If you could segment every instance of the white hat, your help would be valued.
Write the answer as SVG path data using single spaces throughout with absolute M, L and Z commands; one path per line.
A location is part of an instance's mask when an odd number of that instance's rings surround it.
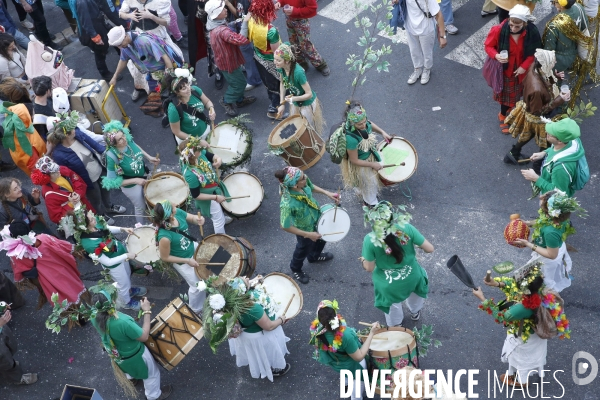
M 222 0 L 210 0 L 206 2 L 205 6 L 205 10 L 207 13 L 208 17 L 212 20 L 214 20 L 221 12 L 225 6 L 225 2 Z
M 67 93 L 64 88 L 58 87 L 52 90 L 52 96 L 53 108 L 56 113 L 64 113 L 70 110 L 70 105 Z
M 536 18 L 531 14 L 531 13 L 530 9 L 526 6 L 521 4 L 516 4 L 509 12 L 509 17 L 512 18 L 516 18 L 526 22 L 530 21 L 534 23 Z
M 122 26 L 115 26 L 109 31 L 107 35 L 108 39 L 108 42 L 110 46 L 117 46 L 121 45 L 121 44 L 125 38 L 126 32 L 125 33 L 125 28 Z

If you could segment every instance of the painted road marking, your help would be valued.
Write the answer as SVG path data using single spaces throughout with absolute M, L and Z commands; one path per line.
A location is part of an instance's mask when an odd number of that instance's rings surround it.
M 335 0 L 318 12 L 318 14 L 322 16 L 339 22 L 345 24 L 349 22 L 355 18 L 363 10 L 355 7 L 354 1 L 350 0 Z M 362 5 L 369 5 L 375 2 L 377 0 L 361 0 Z

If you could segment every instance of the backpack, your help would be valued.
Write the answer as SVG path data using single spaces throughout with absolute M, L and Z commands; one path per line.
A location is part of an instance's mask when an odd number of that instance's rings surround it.
M 346 136 L 344 130 L 344 123 L 340 123 L 333 126 L 329 137 L 327 141 L 325 146 L 327 151 L 330 155 L 331 161 L 336 164 L 340 164 L 346 155 Z
M 572 186 L 574 190 L 581 190 L 586 184 L 590 179 L 590 173 L 588 163 L 585 155 L 579 159 L 577 163 L 577 167 L 575 176 L 572 180 Z
M 186 105 L 179 105 L 175 104 L 174 100 L 177 99 L 173 96 L 169 96 L 168 98 L 164 100 L 162 105 L 165 115 L 168 115 L 168 107 L 172 102 L 178 112 L 180 122 L 183 120 L 183 116 L 184 108 L 185 108 L 186 113 L 189 108 L 191 108 Z M 203 111 L 199 113 L 196 113 L 199 119 L 203 120 L 207 125 L 211 125 Z M 201 101 L 201 95 L 196 89 L 192 88 L 191 95 Z M 187 113 L 191 115 L 191 112 Z

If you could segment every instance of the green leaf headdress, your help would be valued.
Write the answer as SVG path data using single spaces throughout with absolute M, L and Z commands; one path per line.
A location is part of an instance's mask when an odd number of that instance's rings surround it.
M 128 143 L 132 141 L 133 139 L 129 129 L 124 126 L 120 121 L 116 120 L 112 120 L 103 126 L 103 133 L 106 145 L 109 147 L 113 147 L 116 146 L 115 137 L 118 132 L 123 132 L 124 135 Z
M 546 196 L 550 196 L 547 201 L 548 211 L 549 216 L 555 218 L 559 217 L 561 214 L 568 213 L 578 212 L 580 217 L 586 217 L 586 210 L 581 207 L 579 202 L 574 197 L 570 197 L 564 192 L 556 189 L 552 191 L 547 193 Z
M 80 116 L 78 112 L 73 110 L 74 111 L 62 113 L 57 113 L 58 121 L 54 123 L 54 131 L 58 130 L 63 132 L 64 134 L 68 134 L 77 127 L 80 119 Z
M 384 239 L 391 234 L 397 236 L 403 234 L 402 230 L 405 224 L 411 220 L 412 216 L 404 212 L 406 207 L 403 204 L 395 207 L 389 202 L 381 200 L 378 204 L 371 208 L 363 206 L 365 227 L 369 223 L 372 228 L 373 235 L 371 235 L 371 240 L 374 245 L 378 247 L 384 247 Z

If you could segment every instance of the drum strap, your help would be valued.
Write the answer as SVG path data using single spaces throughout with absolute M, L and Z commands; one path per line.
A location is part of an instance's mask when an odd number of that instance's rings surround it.
M 194 242 L 198 242 L 198 238 L 197 240 L 196 238 L 177 228 L 173 228 L 173 227 L 169 229 L 166 229 L 180 234 L 190 240 Z

